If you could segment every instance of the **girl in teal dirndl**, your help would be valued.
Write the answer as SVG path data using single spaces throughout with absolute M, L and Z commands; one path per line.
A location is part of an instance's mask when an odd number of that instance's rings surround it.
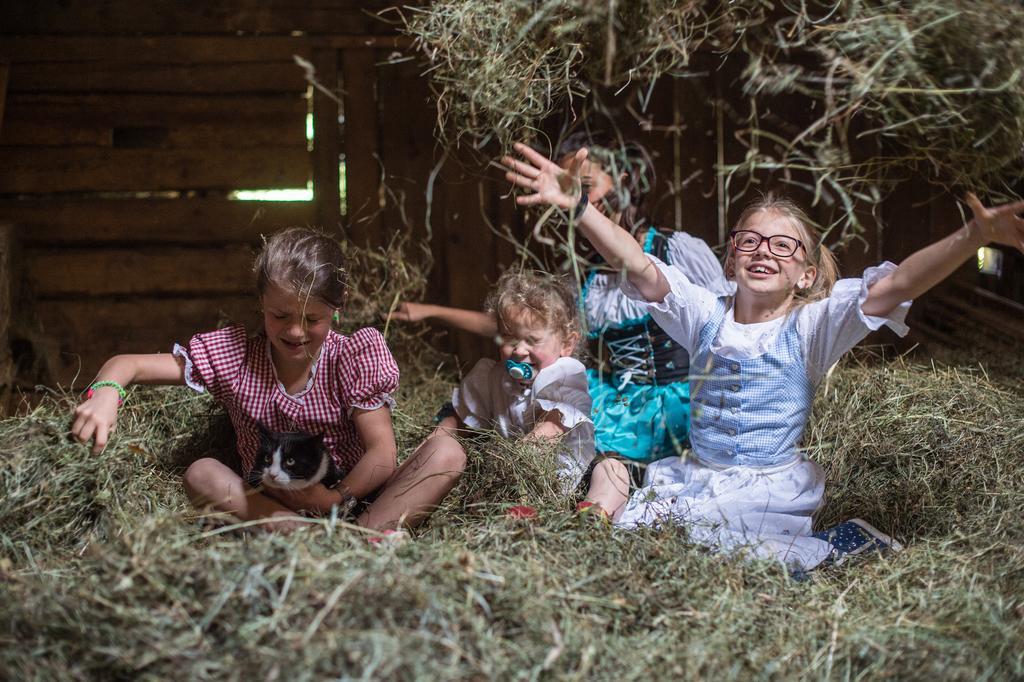
M 587 255 L 587 265 L 580 301 L 588 332 L 588 381 L 593 407 L 597 456 L 581 487 L 586 499 L 579 503 L 580 510 L 616 517 L 623 508 L 632 489 L 642 484 L 647 463 L 678 453 L 688 445 L 689 415 L 688 354 L 651 319 L 644 305 L 623 295 L 619 286 L 620 276 L 593 253 Z M 568 163 L 579 149 L 587 146 L 592 154 L 581 170 L 589 203 L 611 218 L 629 226 L 647 252 L 680 268 L 703 287 L 724 294 L 733 291 L 717 258 L 704 241 L 680 231 L 659 231 L 644 217 L 643 202 L 655 179 L 650 154 L 637 143 L 619 143 L 601 132 L 581 131 L 568 136 L 559 146 L 554 157 Z M 467 331 L 493 337 L 498 332 L 494 320 L 486 313 L 432 305 L 406 302 L 391 314 L 392 319 L 411 321 L 435 319 Z

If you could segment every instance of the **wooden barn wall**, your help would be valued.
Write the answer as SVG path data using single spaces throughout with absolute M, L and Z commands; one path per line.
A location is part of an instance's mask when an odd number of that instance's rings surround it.
M 249 266 L 260 235 L 290 224 L 318 224 L 363 244 L 384 245 L 392 232 L 406 225 L 425 236 L 425 185 L 441 156 L 432 138 L 435 115 L 427 86 L 406 42 L 372 13 L 387 3 L 218 2 L 192 8 L 176 3 L 101 2 L 87 6 L 47 1 L 5 9 L 0 29 L 0 60 L 11 64 L 0 137 L 0 223 L 10 223 L 24 255 L 5 280 L 24 274 L 33 306 L 19 313 L 37 326 L 29 337 L 53 368 L 51 378 L 64 384 L 86 385 L 105 358 L 117 352 L 157 352 L 225 319 L 252 319 Z M 478 197 L 497 195 L 496 178 L 480 178 L 449 162 L 435 183 L 432 228 L 436 257 L 430 296 L 476 307 L 506 253 L 485 231 L 464 241 L 450 226 L 481 218 Z M 239 202 L 226 199 L 230 190 L 303 187 L 314 182 L 314 202 Z M 345 128 L 330 124 L 339 118 L 338 104 L 310 86 L 295 57 L 315 65 L 318 80 L 341 95 Z M 449 343 L 467 358 L 489 350 L 488 343 L 458 335 Z M 347 168 L 348 215 L 340 215 L 337 157 L 343 153 Z M 316 115 L 316 148 L 307 149 L 305 116 L 310 107 Z
M 319 224 L 363 244 L 384 245 L 396 230 L 407 228 L 430 241 L 434 262 L 427 298 L 454 306 L 479 307 L 501 268 L 515 260 L 515 251 L 497 232 L 525 235 L 532 224 L 515 206 L 500 175 L 460 151 L 445 153 L 434 139 L 436 116 L 426 79 L 410 45 L 373 13 L 389 2 L 223 0 L 193 6 L 161 1 L 140 4 L 114 0 L 86 4 L 44 0 L 5 8 L 0 30 L 0 63 L 9 62 L 7 97 L 0 97 L 0 223 L 10 224 L 23 252 L 15 269 L 24 273 L 46 344 L 57 382 L 87 384 L 104 359 L 117 352 L 158 352 L 223 319 L 250 319 L 256 303 L 249 292 L 248 266 L 261 235 L 286 224 Z M 659 179 L 652 208 L 655 224 L 686 230 L 718 246 L 741 206 L 722 211 L 715 163 L 741 161 L 740 128 L 719 103 L 729 100 L 732 74 L 709 68 L 707 78 L 659 82 L 639 120 L 624 113 L 618 120 L 624 135 L 637 137 L 653 151 Z M 951 229 L 960 219 L 949 200 L 936 202 L 924 183 L 911 184 L 883 206 L 886 231 L 840 253 L 844 274 L 854 274 L 882 258 L 897 259 Z M 296 203 L 227 201 L 229 190 L 303 186 L 312 181 L 316 200 Z M 450 332 L 445 343 L 466 363 L 493 350 L 490 342 Z M 310 86 L 295 56 L 315 66 L 320 82 L 342 94 L 341 105 Z M 342 217 L 337 193 L 339 153 L 346 161 L 347 213 Z M 793 100 L 770 103 L 779 116 L 807 116 Z M 315 113 L 316 148 L 306 149 L 305 114 Z M 961 286 L 974 288 L 979 277 L 965 266 Z M 341 112 L 345 126 L 332 125 Z
M 50 359 L 60 383 L 88 383 L 104 358 L 118 351 L 149 352 L 168 349 L 172 340 L 185 340 L 188 331 L 215 324 L 219 315 L 236 316 L 249 309 L 246 269 L 259 232 L 279 223 L 307 223 L 311 206 L 230 202 L 225 197 L 232 188 L 305 187 L 311 175 L 305 136 L 306 84 L 290 58 L 298 45 L 261 38 L 250 40 L 215 37 L 128 37 L 20 36 L 3 38 L 3 51 L 12 63 L 5 118 L 0 137 L 0 215 L 15 224 L 25 251 L 23 264 L 43 333 L 56 344 Z

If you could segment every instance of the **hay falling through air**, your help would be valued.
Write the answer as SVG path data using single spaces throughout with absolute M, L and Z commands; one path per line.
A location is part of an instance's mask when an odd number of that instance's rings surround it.
M 663 0 L 606 3 L 583 0 L 513 0 L 496 5 L 476 0 L 443 0 L 406 13 L 406 29 L 423 51 L 436 96 L 439 134 L 451 144 L 466 142 L 480 148 L 493 140 L 504 150 L 515 140 L 535 138 L 545 119 L 568 108 L 568 117 L 588 115 L 588 94 L 599 85 L 625 94 L 644 112 L 655 80 L 666 77 L 709 78 L 708 64 L 695 67 L 694 56 L 704 52 L 717 72 L 732 63 L 739 75 L 712 105 L 727 112 L 744 153 L 740 160 L 723 161 L 716 170 L 728 179 L 726 202 L 744 201 L 766 178 L 808 194 L 833 242 L 846 243 L 877 223 L 876 208 L 900 181 L 914 176 L 956 193 L 971 189 L 997 201 L 1016 197 L 1024 172 L 1024 7 L 1006 0 L 926 0 L 910 3 L 893 0 L 842 0 L 831 2 L 694 2 Z M 771 101 L 787 97 L 804 115 L 772 113 Z

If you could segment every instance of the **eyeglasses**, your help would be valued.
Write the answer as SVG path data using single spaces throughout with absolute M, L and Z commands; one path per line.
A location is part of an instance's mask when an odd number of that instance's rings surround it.
M 763 241 L 767 241 L 769 252 L 778 257 L 788 257 L 793 256 L 798 248 L 806 248 L 802 241 L 786 235 L 780 235 L 764 236 L 757 232 L 750 230 L 733 230 L 730 234 L 732 245 L 737 251 L 746 252 L 755 252 Z

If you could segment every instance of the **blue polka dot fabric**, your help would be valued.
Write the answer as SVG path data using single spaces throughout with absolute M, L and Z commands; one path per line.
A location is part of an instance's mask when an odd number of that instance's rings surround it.
M 851 557 L 870 551 L 882 553 L 888 551 L 899 551 L 903 548 L 897 541 L 860 519 L 853 519 L 844 522 L 832 528 L 814 533 L 813 537 L 829 542 L 832 546 L 832 553 L 830 557 L 830 563 L 837 565 L 842 563 Z

